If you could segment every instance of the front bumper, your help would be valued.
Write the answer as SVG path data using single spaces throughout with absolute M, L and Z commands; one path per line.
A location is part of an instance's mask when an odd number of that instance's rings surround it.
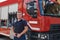
M 34 32 L 30 32 L 30 40 L 60 40 L 60 32 L 48 32 L 42 33 Z

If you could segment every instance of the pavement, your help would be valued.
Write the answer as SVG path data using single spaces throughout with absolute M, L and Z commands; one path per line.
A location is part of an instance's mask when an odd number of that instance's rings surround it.
M 10 39 L 9 38 L 4 36 L 0 36 L 0 40 L 12 40 Z

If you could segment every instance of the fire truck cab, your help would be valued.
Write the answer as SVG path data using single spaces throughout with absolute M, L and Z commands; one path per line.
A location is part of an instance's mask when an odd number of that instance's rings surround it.
M 30 33 L 29 37 L 30 35 L 30 40 L 60 40 L 60 4 L 58 4 L 59 2 L 58 1 L 60 0 L 18 0 L 18 11 L 22 13 L 23 13 L 23 18 L 28 21 L 28 24 L 31 30 Z

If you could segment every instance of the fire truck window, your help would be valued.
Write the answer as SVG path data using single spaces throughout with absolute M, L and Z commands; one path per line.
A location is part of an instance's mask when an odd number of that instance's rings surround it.
M 44 8 L 45 4 L 44 5 L 45 2 L 41 0 L 37 1 L 39 2 L 39 7 L 41 16 L 42 15 L 44 15 L 44 13 L 43 9 L 46 9 Z
M 28 3 L 26 3 L 27 7 L 26 7 L 28 14 L 34 18 L 37 18 L 37 12 L 36 1 L 32 1 Z
M 60 16 L 60 4 L 57 3 L 57 1 L 55 2 L 49 2 L 45 4 L 44 14 L 45 13 L 47 15 L 58 16 Z M 46 0 L 46 2 L 47 2 L 47 1 Z
M 54 16 L 60 16 L 60 5 L 58 1 L 56 0 L 55 2 L 47 0 L 39 0 L 39 4 L 41 15 L 43 12 L 43 15 L 47 15 Z
M 1 20 L 1 26 L 7 26 L 7 20 Z
M 17 18 L 16 17 L 17 13 L 15 12 L 11 13 L 9 13 L 8 16 L 8 25 L 10 28 L 15 21 L 16 23 Z

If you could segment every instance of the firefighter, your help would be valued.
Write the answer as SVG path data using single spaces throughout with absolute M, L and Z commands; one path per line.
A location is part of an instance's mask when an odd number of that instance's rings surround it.
M 49 1 L 45 6 L 45 11 L 44 12 L 48 14 L 54 14 L 55 15 L 59 13 L 59 8 L 60 10 L 59 6 L 56 1 L 58 0 L 49 0 Z
M 26 21 L 22 19 L 22 13 L 18 12 L 17 15 L 17 20 L 14 24 L 13 22 L 13 28 L 14 36 L 14 40 L 26 40 L 25 35 L 25 34 L 28 30 L 27 22 Z

